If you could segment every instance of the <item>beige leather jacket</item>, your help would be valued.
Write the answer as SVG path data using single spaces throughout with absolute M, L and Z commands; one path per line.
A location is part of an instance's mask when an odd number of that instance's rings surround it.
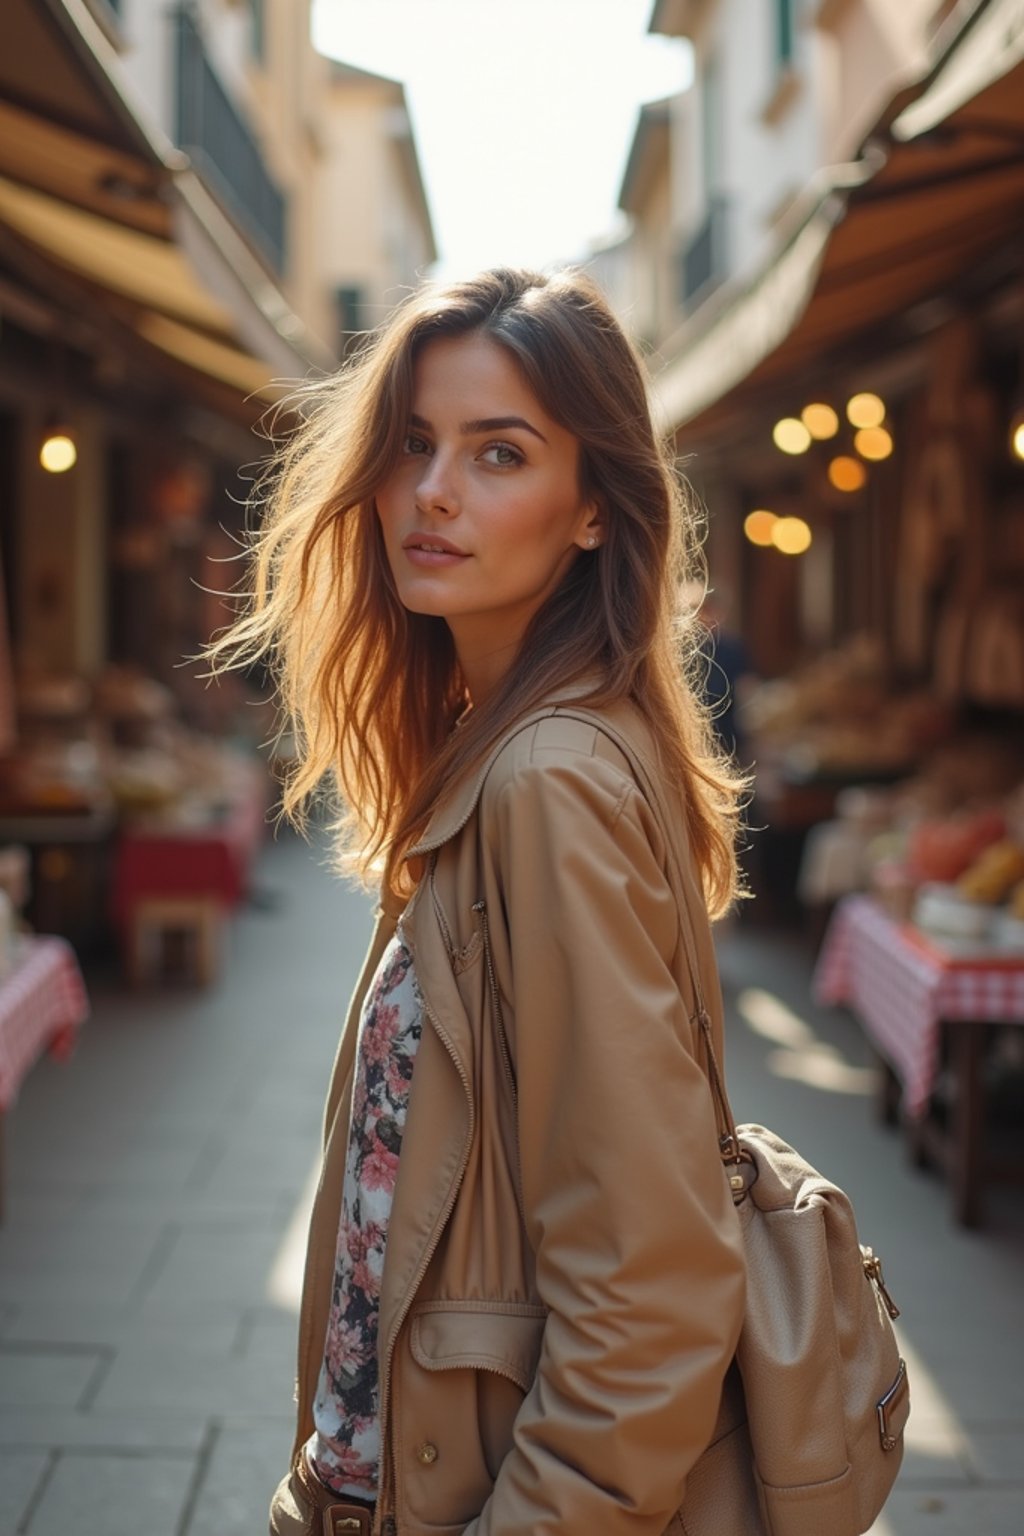
M 669 786 L 655 787 L 656 809 L 602 720 L 624 738 L 657 784 L 646 727 L 628 705 L 587 719 L 569 705 L 541 711 L 508 733 L 473 782 L 460 787 L 437 812 L 419 849 L 427 869 L 406 911 L 382 909 L 345 1026 L 327 1103 L 323 1170 L 312 1219 L 300 1324 L 297 1449 L 312 1431 L 311 1408 L 324 1347 L 345 1159 L 357 1019 L 365 990 L 400 916 L 427 1012 L 415 1069 L 389 1233 L 380 1310 L 380 1368 L 383 1450 L 376 1530 L 383 1536 L 657 1536 L 675 1522 L 689 1471 L 712 1435 L 741 1322 L 744 1294 L 741 1239 L 717 1145 L 712 1102 L 702 1065 L 682 928 L 690 924 L 705 1001 L 720 1041 L 722 1005 L 706 913 Z

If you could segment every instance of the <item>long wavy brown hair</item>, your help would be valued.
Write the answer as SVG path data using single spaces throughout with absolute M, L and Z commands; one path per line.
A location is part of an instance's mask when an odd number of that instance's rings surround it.
M 341 803 L 335 829 L 343 864 L 366 872 L 383 864 L 385 882 L 400 895 L 412 884 L 404 859 L 448 787 L 473 771 L 508 726 L 536 705 L 590 680 L 582 701 L 595 707 L 630 698 L 649 723 L 665 770 L 676 785 L 711 915 L 721 914 L 737 892 L 736 828 L 745 781 L 719 750 L 698 693 L 695 620 L 678 615 L 679 582 L 699 569 L 699 519 L 695 503 L 653 428 L 641 363 L 595 284 L 577 271 L 548 276 L 499 268 L 448 286 L 425 285 L 402 304 L 358 356 L 336 375 L 303 389 L 301 423 L 268 462 L 253 494 L 260 523 L 253 533 L 244 604 L 235 622 L 211 641 L 207 654 L 215 670 L 263 661 L 278 681 L 283 726 L 295 734 L 295 765 L 284 786 L 282 812 L 301 824 L 311 795 L 327 786 Z M 481 332 L 510 352 L 543 409 L 579 440 L 580 494 L 602 506 L 605 534 L 599 551 L 577 558 L 559 587 L 535 614 L 503 683 L 453 731 L 469 700 L 445 620 L 408 612 L 398 601 L 375 509 L 374 495 L 396 464 L 409 426 L 416 354 L 432 339 Z

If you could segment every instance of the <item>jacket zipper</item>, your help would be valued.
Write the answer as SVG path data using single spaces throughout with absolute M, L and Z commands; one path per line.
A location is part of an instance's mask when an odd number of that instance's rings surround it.
M 469 1080 L 450 1040 L 424 996 L 423 1007 L 435 1031 L 451 1057 L 464 1087 L 469 1107 L 469 1125 L 459 1165 L 444 1206 L 433 1233 L 406 1293 L 406 1298 L 391 1333 L 385 1354 L 380 1393 L 382 1445 L 388 1447 L 384 1462 L 385 1483 L 380 1493 L 378 1508 L 387 1508 L 393 1500 L 397 1477 L 390 1431 L 390 1382 L 393 1358 L 399 1335 L 414 1298 L 434 1254 L 455 1203 L 468 1162 L 475 1126 L 475 1109 Z M 397 1524 L 393 1512 L 381 1517 L 380 1528 L 381 1536 L 396 1536 Z
M 430 857 L 428 876 L 428 882 L 435 914 L 443 935 L 450 961 L 454 961 L 456 952 L 454 943 L 449 926 L 436 890 L 436 882 L 437 850 Z

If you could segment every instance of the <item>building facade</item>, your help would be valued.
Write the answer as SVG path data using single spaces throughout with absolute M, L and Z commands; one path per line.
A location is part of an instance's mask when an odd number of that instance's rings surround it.
M 617 289 L 626 311 L 642 318 L 637 332 L 659 348 L 707 303 L 722 304 L 720 288 L 746 283 L 773 249 L 784 243 L 817 177 L 855 156 L 868 129 L 897 90 L 924 69 L 930 39 L 947 6 L 924 0 L 893 6 L 881 0 L 768 0 L 751 6 L 747 0 L 656 0 L 650 20 L 650 32 L 687 40 L 693 52 L 693 80 L 687 91 L 641 109 L 619 201 L 634 225 L 617 268 Z
M 758 671 L 772 677 L 856 633 L 875 633 L 894 670 L 925 675 L 934 668 L 935 613 L 909 651 L 897 634 L 922 601 L 907 599 L 899 552 L 912 546 L 907 480 L 918 483 L 917 443 L 928 438 L 935 358 L 951 357 L 965 393 L 988 377 L 993 414 L 1011 415 L 1019 366 L 1016 332 L 983 317 L 1015 307 L 1013 244 L 1019 238 L 1016 86 L 1024 22 L 1017 0 L 912 1 L 898 8 L 872 0 L 784 0 L 752 7 L 728 0 L 657 0 L 651 30 L 688 39 L 695 53 L 691 90 L 642 112 L 622 191 L 634 231 L 617 251 L 617 304 L 650 350 L 654 395 L 710 511 L 708 553 L 713 582 L 733 593 Z M 802 547 L 789 557 L 745 533 L 751 513 L 800 520 Z M 848 416 L 848 403 L 861 393 L 877 396 L 885 410 L 875 450 Z M 808 433 L 802 414 L 817 405 L 831 433 Z M 653 137 L 649 118 L 667 112 L 671 129 Z M 675 252 L 675 286 L 663 280 Z M 996 475 L 999 455 L 976 478 Z
M 337 327 L 345 343 L 383 322 L 391 308 L 427 273 L 437 256 L 425 189 L 404 89 L 400 82 L 337 62 L 329 64 L 325 138 L 326 151 L 318 187 L 316 244 L 321 287 L 333 297 Z
M 42 920 L 57 930 L 84 937 L 102 914 L 104 900 L 86 868 L 99 870 L 109 848 L 117 793 L 105 768 L 129 738 L 187 741 L 181 732 L 266 739 L 258 678 L 207 688 L 196 656 L 210 634 L 230 617 L 252 473 L 267 444 L 253 432 L 297 380 L 334 369 L 347 343 L 337 290 L 346 281 L 386 295 L 410 261 L 433 259 L 430 222 L 408 126 L 378 117 L 359 137 L 360 152 L 397 156 L 402 171 L 378 182 L 365 216 L 396 235 L 386 262 L 384 241 L 367 251 L 355 217 L 324 220 L 323 201 L 345 193 L 332 181 L 331 157 L 346 150 L 335 67 L 311 47 L 308 0 L 193 0 L 6 0 L 0 70 L 0 815 L 5 839 L 31 843 Z M 403 106 L 401 87 L 389 84 L 391 109 Z M 199 761 L 187 742 L 179 760 Z M 56 805 L 68 816 L 40 821 Z M 63 894 L 76 888 L 77 915 Z

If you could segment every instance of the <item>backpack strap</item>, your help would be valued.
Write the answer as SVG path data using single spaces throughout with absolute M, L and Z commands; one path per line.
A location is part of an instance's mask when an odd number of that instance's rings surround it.
M 745 1161 L 723 1077 L 714 1047 L 710 1017 L 706 1006 L 696 953 L 695 933 L 688 916 L 685 894 L 687 880 L 669 824 L 667 812 L 653 772 L 643 756 L 621 731 L 599 714 L 578 706 L 558 706 L 557 714 L 590 725 L 612 741 L 626 759 L 661 832 L 671 865 L 676 891 L 681 933 L 695 1007 L 691 1020 L 699 1027 L 707 1061 L 707 1075 L 718 1122 L 720 1151 L 724 1162 L 730 1165 Z

